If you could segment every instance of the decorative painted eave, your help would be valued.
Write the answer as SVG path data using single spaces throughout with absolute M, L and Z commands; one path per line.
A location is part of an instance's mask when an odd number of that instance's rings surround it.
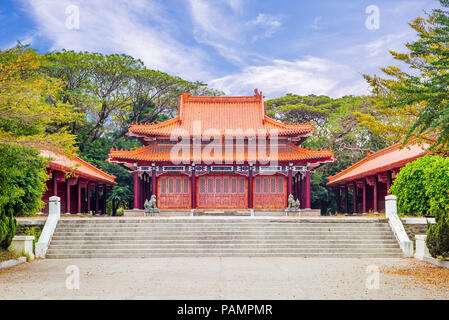
M 108 161 L 115 162 L 124 162 L 128 163 L 143 162 L 167 162 L 200 163 L 204 162 L 217 163 L 237 162 L 241 163 L 256 162 L 290 162 L 288 161 L 305 163 L 310 162 L 331 162 L 335 161 L 332 149 L 315 149 L 303 148 L 292 145 L 286 145 L 280 146 L 278 151 L 272 154 L 268 148 L 267 155 L 259 155 L 257 151 L 234 152 L 231 154 L 221 153 L 220 157 L 216 156 L 211 156 L 207 154 L 195 155 L 192 150 L 186 154 L 176 155 L 172 154 L 173 146 L 161 145 L 150 145 L 144 147 L 127 150 L 111 149 Z

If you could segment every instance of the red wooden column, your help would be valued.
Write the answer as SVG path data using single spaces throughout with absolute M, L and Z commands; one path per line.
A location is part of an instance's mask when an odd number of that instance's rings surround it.
M 389 194 L 389 190 L 391 186 L 392 180 L 391 172 L 389 169 L 386 173 L 386 180 L 387 190 L 387 194 Z
M 196 208 L 196 175 L 195 166 L 192 166 L 191 183 L 191 191 L 190 189 L 191 195 L 191 208 L 194 209 Z
M 249 172 L 248 170 L 248 208 L 252 209 L 253 207 L 253 176 L 252 172 L 253 168 L 254 167 L 250 166 L 248 168 Z
M 156 168 L 157 167 L 153 166 L 152 171 L 152 185 L 153 195 L 156 195 L 157 198 L 157 183 Z
M 305 198 L 306 196 L 305 203 L 305 207 L 306 209 L 310 209 L 311 207 L 311 200 L 310 183 L 310 170 L 308 170 L 307 172 L 306 170 L 305 185 Z
M 70 188 L 71 186 L 76 184 L 77 180 L 76 178 L 70 178 L 66 180 L 66 211 L 67 213 L 71 213 L 71 188 Z
M 134 190 L 134 197 L 133 208 L 135 209 L 139 209 L 140 197 L 140 187 L 139 182 L 138 171 L 134 171 L 133 173 L 134 185 L 133 184 Z
M 365 178 L 363 178 L 362 191 L 363 200 L 362 205 L 362 213 L 367 213 L 367 199 L 366 195 L 367 189 L 367 183 Z
M 87 213 L 90 214 L 91 208 L 91 194 L 90 185 L 89 182 L 86 186 L 86 190 L 87 206 Z
M 70 213 L 70 179 L 67 179 L 66 182 L 66 213 Z
M 103 189 L 102 206 L 102 210 L 101 210 L 103 215 L 107 214 L 106 213 L 106 196 L 107 192 L 106 185 L 103 185 Z
M 52 171 L 53 185 L 53 196 L 57 196 L 57 184 L 58 182 L 57 171 Z
M 95 189 L 95 215 L 99 213 L 99 192 L 100 188 L 98 184 Z
M 345 185 L 345 213 L 348 214 L 349 212 L 349 192 L 348 187 L 349 186 Z
M 144 200 L 145 202 L 144 195 L 144 174 L 142 174 L 139 179 L 140 191 L 140 196 L 139 209 L 144 209 Z
M 354 214 L 358 213 L 357 196 L 357 191 L 358 187 L 356 182 L 354 180 L 353 183 L 353 214 Z
M 378 211 L 378 179 L 377 175 L 374 175 L 373 195 L 373 211 L 377 213 Z
M 81 179 L 78 179 L 77 188 L 77 213 L 81 213 L 81 200 L 82 202 L 81 195 Z
M 292 195 L 292 168 L 290 165 L 288 168 L 288 174 L 287 191 L 287 198 L 291 193 Z
M 338 186 L 335 188 L 335 192 L 337 199 L 337 213 L 341 212 L 340 211 L 341 205 L 341 197 L 340 186 Z
M 303 180 L 302 173 L 299 173 L 298 176 L 298 182 L 299 192 L 298 197 L 300 201 L 300 208 L 304 208 L 304 199 L 303 194 L 304 190 L 303 185 Z

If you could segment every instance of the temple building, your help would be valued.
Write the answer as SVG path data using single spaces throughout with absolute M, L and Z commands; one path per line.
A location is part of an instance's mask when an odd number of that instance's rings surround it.
M 48 213 L 48 201 L 51 196 L 56 196 L 60 197 L 61 213 L 89 213 L 96 214 L 100 212 L 106 214 L 106 204 L 107 194 L 114 184 L 116 186 L 115 176 L 110 175 L 78 157 L 70 158 L 61 153 L 45 150 L 41 150 L 40 155 L 50 159 L 48 165 L 47 171 L 49 178 L 47 181 L 47 189 L 42 199 L 45 203 L 44 213 Z
M 121 163 L 134 173 L 134 209 L 143 209 L 145 200 L 156 194 L 158 208 L 164 209 L 249 209 L 286 209 L 289 194 L 300 200 L 301 208 L 310 208 L 310 175 L 316 167 L 324 163 L 334 161 L 332 150 L 311 150 L 300 146 L 308 137 L 315 134 L 313 124 L 281 123 L 266 116 L 264 97 L 256 88 L 254 96 L 228 97 L 218 96 L 191 96 L 188 92 L 181 95 L 178 104 L 178 116 L 167 121 L 155 123 L 135 123 L 130 126 L 128 136 L 136 137 L 144 146 L 130 150 L 119 150 L 111 149 L 108 161 Z
M 327 186 L 333 188 L 337 196 L 337 211 L 341 213 L 350 213 L 349 202 L 349 190 L 352 190 L 353 204 L 352 213 L 385 212 L 385 197 L 400 169 L 408 163 L 413 161 L 427 154 L 429 145 L 425 145 L 411 144 L 403 147 L 401 143 L 398 143 L 368 155 L 360 161 L 333 176 L 328 177 Z M 342 209 L 342 199 L 345 201 Z

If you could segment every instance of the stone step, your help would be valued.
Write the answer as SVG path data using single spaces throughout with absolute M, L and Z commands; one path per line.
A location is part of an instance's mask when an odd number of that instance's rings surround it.
M 332 236 L 336 237 L 341 236 L 356 236 L 360 237 L 381 236 L 386 236 L 384 237 L 393 236 L 388 232 L 355 232 L 335 231 L 331 232 L 327 231 L 306 231 L 302 232 L 290 231 L 258 231 L 249 230 L 245 231 L 215 231 L 193 232 L 182 232 L 172 233 L 163 231 L 159 232 L 156 231 L 152 232 L 132 232 L 128 233 L 124 232 L 116 232 L 112 233 L 108 232 L 68 232 L 64 233 L 58 232 L 53 235 L 56 236 L 63 236 L 67 237 L 76 236 L 81 237 L 79 236 L 89 237 L 93 236 L 102 237 L 109 236 L 118 237 L 122 237 L 131 235 L 135 237 L 143 237 L 147 236 L 158 237 L 166 237 L 175 235 L 179 237 L 189 236 L 206 237 L 226 236 L 239 237 L 257 236 L 265 238 L 271 236 L 293 236 L 297 235 L 314 237 L 325 236 Z
M 101 244 L 79 245 L 70 245 L 66 244 L 62 245 L 51 245 L 50 249 L 54 250 L 71 249 L 95 250 L 96 249 L 155 249 L 153 248 L 162 249 L 197 249 L 244 248 L 255 249 L 253 248 L 263 249 L 267 248 L 272 249 L 311 249 L 315 248 L 322 249 L 332 249 L 347 248 L 358 249 L 393 248 L 397 249 L 398 245 L 393 243 L 387 244 L 356 244 L 358 243 L 344 245 L 340 244 L 289 244 L 289 245 L 282 243 L 256 243 L 248 244 L 250 243 L 204 244 L 194 243 L 172 244 L 165 244 L 157 243 L 155 244 Z
M 162 248 L 159 247 L 155 248 L 112 249 L 111 248 L 105 249 L 84 249 L 80 248 L 59 250 L 50 248 L 47 253 L 73 253 L 78 254 L 96 252 L 124 254 L 155 253 L 163 253 L 167 254 L 174 253 L 189 253 L 193 254 L 200 253 L 224 253 L 255 252 L 253 253 L 261 252 L 268 253 L 274 251 L 270 248 L 241 248 L 225 247 L 203 248 L 185 248 L 181 249 L 173 248 Z M 357 250 L 350 248 L 275 248 L 275 253 L 292 253 L 296 252 L 303 253 L 334 253 L 357 252 Z M 367 253 L 384 252 L 392 253 L 397 252 L 397 248 L 366 248 L 358 251 Z
M 397 252 L 393 253 L 353 253 L 355 252 L 347 253 L 297 253 L 299 252 L 291 253 L 258 253 L 250 252 L 228 253 L 196 253 L 194 257 L 290 257 L 313 258 L 393 258 L 399 258 L 403 255 Z M 53 259 L 78 259 L 101 258 L 114 258 L 118 259 L 123 258 L 153 258 L 176 257 L 192 257 L 192 253 L 173 253 L 169 255 L 168 254 L 160 253 L 130 254 L 103 253 L 76 254 L 68 254 L 64 253 L 52 254 L 47 254 L 46 258 Z
M 167 234 L 163 235 L 152 235 L 146 234 L 142 236 L 137 236 L 133 234 L 117 235 L 102 235 L 104 236 L 94 235 L 87 236 L 85 235 L 75 235 L 71 236 L 63 235 L 57 235 L 53 236 L 52 240 L 84 240 L 82 239 L 91 240 L 153 240 L 157 239 L 166 240 L 194 239 L 213 240 L 240 239 L 239 240 L 253 239 L 256 240 L 264 239 L 277 240 L 287 239 L 308 240 L 319 239 L 332 241 L 333 240 L 361 240 L 372 241 L 386 239 L 395 239 L 393 235 L 379 235 L 379 234 L 367 236 L 368 235 L 355 235 L 351 234 L 337 235 L 333 233 L 318 235 L 307 235 L 300 233 L 296 234 L 275 234 L 277 235 L 261 234 L 255 235 L 245 234 L 235 235 L 237 234 L 219 235 L 202 234 L 192 235 Z
M 92 241 L 83 239 L 70 241 L 53 239 L 50 246 L 74 245 L 78 246 L 83 245 L 104 245 L 127 244 L 133 245 L 160 244 L 183 244 L 187 243 L 200 244 L 210 244 L 214 245 L 221 244 L 250 244 L 267 243 L 269 244 L 274 243 L 284 245 L 293 244 L 316 245 L 330 244 L 341 245 L 352 245 L 363 244 L 376 246 L 379 245 L 391 244 L 398 245 L 396 239 L 380 239 L 373 243 L 371 241 L 355 240 L 325 240 L 303 239 L 304 240 L 286 239 L 280 239 L 264 241 L 266 239 L 245 239 L 247 240 L 235 239 L 207 240 L 196 239 L 186 240 L 188 239 L 166 240 L 162 239 L 144 240 L 139 239 L 135 240 L 110 240 Z
M 247 229 L 256 230 L 306 230 L 317 231 L 321 230 L 338 231 L 365 231 L 390 230 L 389 226 L 365 226 L 355 227 L 342 225 L 340 226 L 292 226 L 272 225 L 258 226 L 243 226 L 239 225 L 233 226 L 211 225 L 205 226 L 175 226 L 171 227 L 165 226 L 114 226 L 103 227 L 103 226 L 94 227 L 96 226 L 74 227 L 61 227 L 57 230 L 67 232 L 78 231 L 119 231 L 130 232 L 141 231 L 164 230 L 174 231 L 179 230 L 193 231 L 210 230 L 249 230 Z
M 232 256 L 241 257 L 246 256 L 325 257 L 400 257 L 401 252 L 388 223 L 380 219 L 339 219 L 333 218 L 326 219 L 259 218 L 207 218 L 170 218 L 82 219 L 60 219 L 47 253 L 48 258 L 97 258 L 164 257 L 187 256 L 193 257 L 204 256 Z
M 144 224 L 177 223 L 189 224 L 202 223 L 208 224 L 211 223 L 226 223 L 230 224 L 249 223 L 275 223 L 298 224 L 310 223 L 313 224 L 318 223 L 353 224 L 369 224 L 384 223 L 388 221 L 385 219 L 363 218 L 312 218 L 308 219 L 302 218 L 222 218 L 218 219 L 210 218 L 160 218 L 146 218 L 142 219 L 132 218 L 126 218 L 122 219 L 118 218 L 114 219 L 102 218 L 87 218 L 83 219 L 70 218 L 59 220 L 58 225 L 73 224 L 111 224 L 130 223 L 139 224 L 146 223 Z

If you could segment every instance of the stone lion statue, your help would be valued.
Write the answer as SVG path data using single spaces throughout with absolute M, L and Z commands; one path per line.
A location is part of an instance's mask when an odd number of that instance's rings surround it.
M 294 196 L 291 193 L 288 197 L 288 209 L 290 209 L 294 208 L 295 204 Z
M 154 215 L 154 213 L 159 212 L 157 205 L 156 195 L 151 195 L 149 202 L 147 198 L 147 200 L 145 200 L 144 207 L 145 208 L 144 213 L 145 217 L 148 214 Z

